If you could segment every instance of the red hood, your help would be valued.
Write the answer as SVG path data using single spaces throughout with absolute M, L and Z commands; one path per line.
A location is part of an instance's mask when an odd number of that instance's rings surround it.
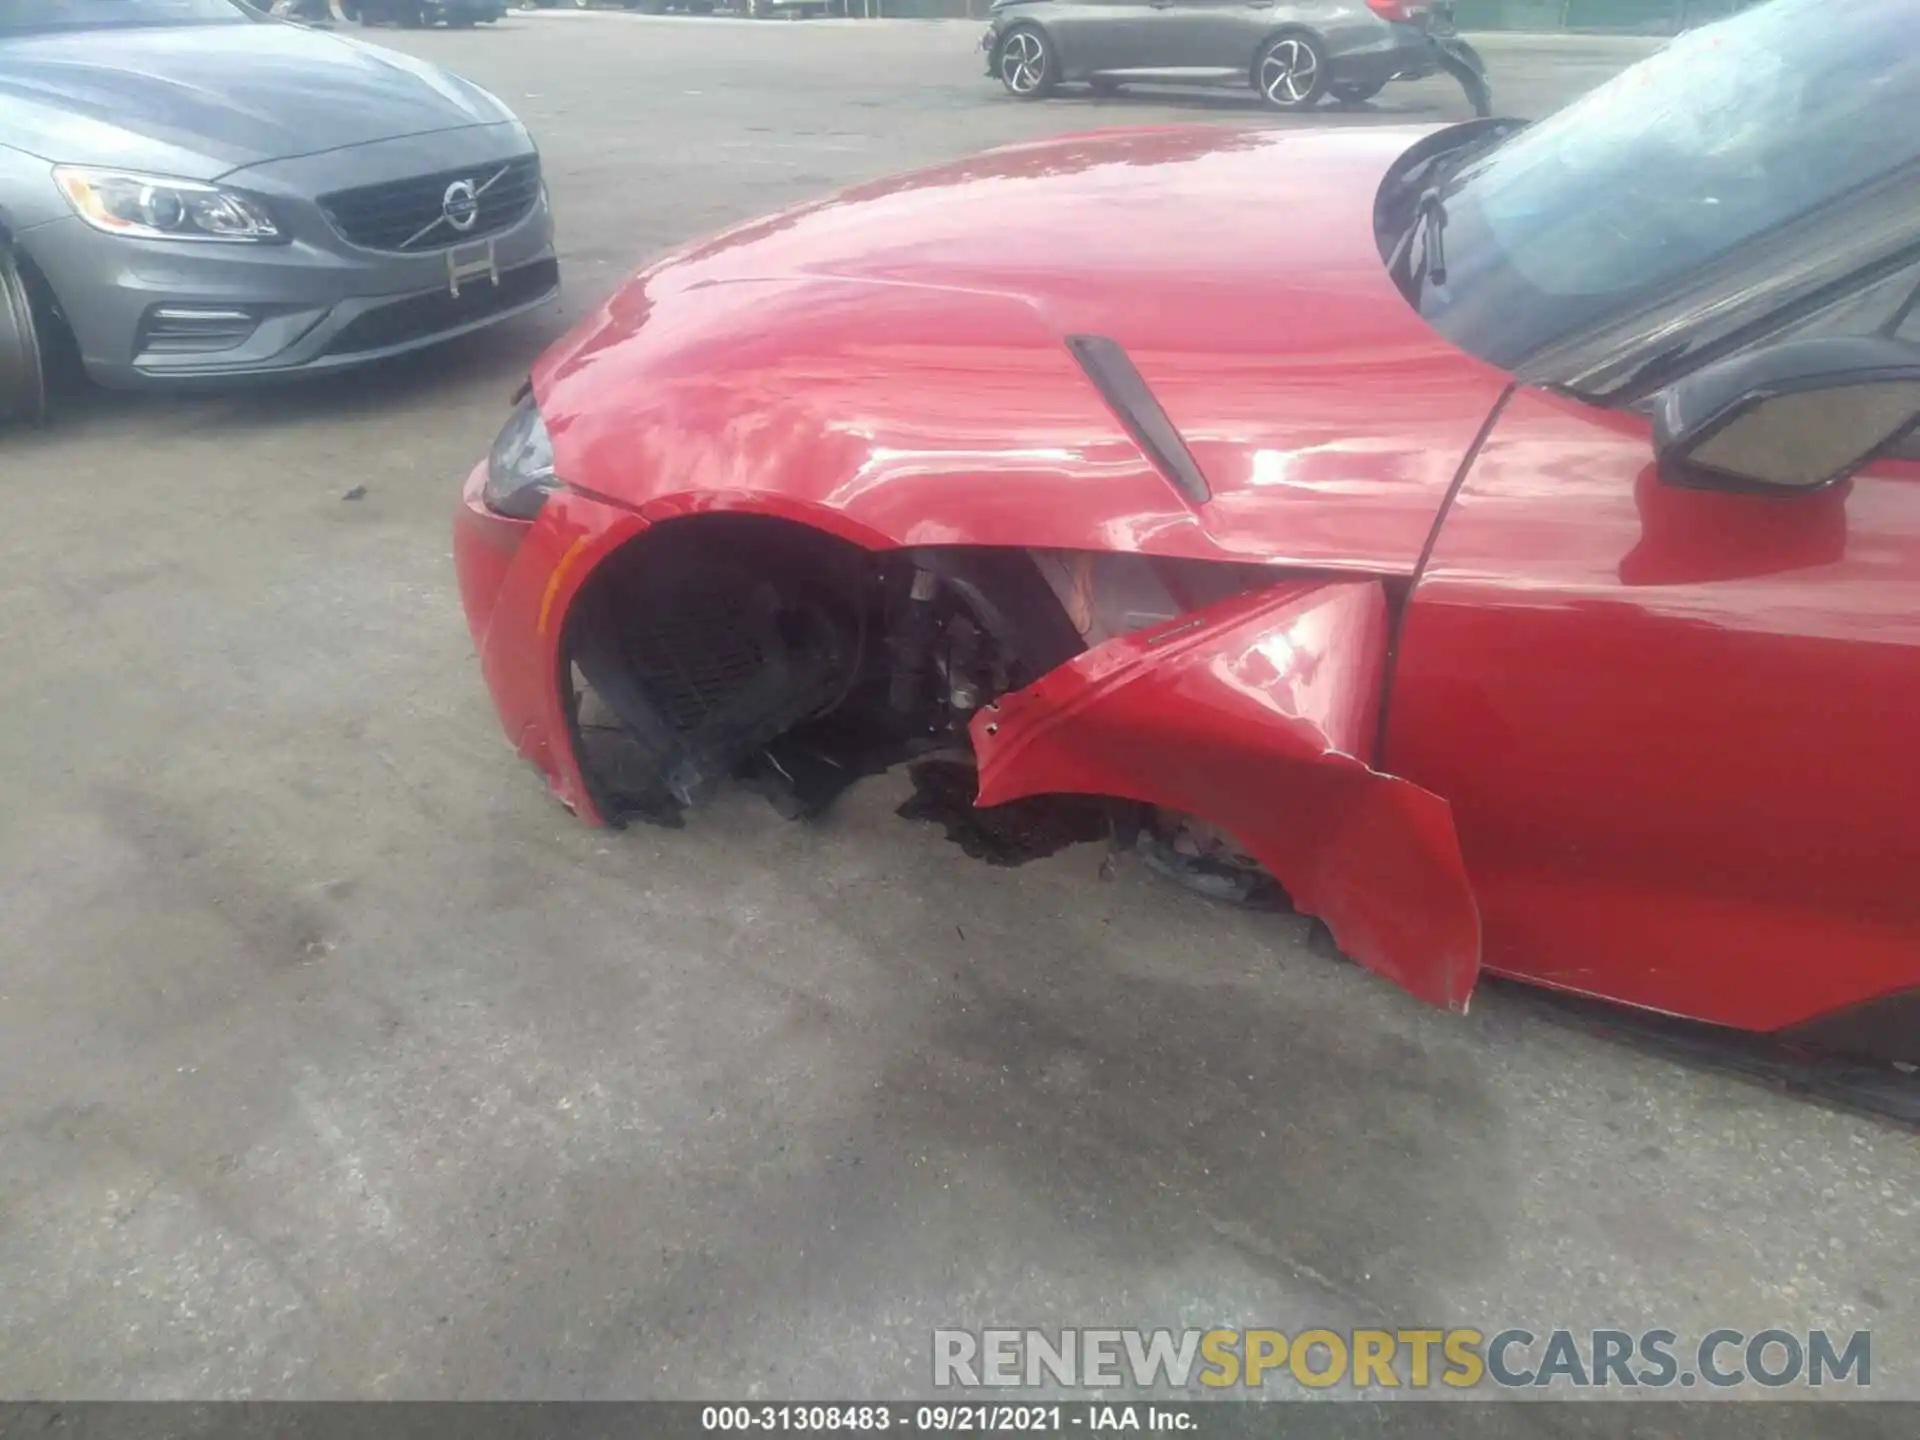
M 1193 127 L 1073 137 L 1014 148 L 872 186 L 730 232 L 639 275 L 541 360 L 534 377 L 563 476 L 576 485 L 662 514 L 725 505 L 801 514 L 873 544 L 960 543 L 1143 551 L 1411 573 L 1452 477 L 1508 377 L 1452 348 L 1419 318 L 1388 279 L 1372 234 L 1373 197 L 1387 166 L 1426 130 L 1374 128 L 1282 132 Z M 1196 507 L 1152 470 L 1061 342 L 1076 331 L 1106 335 L 1123 345 L 1188 442 L 1215 496 Z

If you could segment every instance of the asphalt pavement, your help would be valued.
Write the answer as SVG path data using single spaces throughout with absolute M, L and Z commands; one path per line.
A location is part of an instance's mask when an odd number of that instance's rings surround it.
M 194 398 L 79 396 L 49 430 L 0 444 L 0 1395 L 337 1397 L 884 1396 L 927 1389 L 934 1326 L 1393 1325 L 1872 1328 L 1875 1392 L 1920 1396 L 1920 1154 L 1910 1133 L 1593 1037 L 1512 991 L 1486 992 L 1462 1020 L 1305 947 L 1306 922 L 1221 908 L 1084 847 L 1014 871 L 970 862 L 934 828 L 896 819 L 902 781 L 871 781 L 818 827 L 786 825 L 754 798 L 730 795 L 680 833 L 591 831 L 562 812 L 500 736 L 471 654 L 450 571 L 448 521 L 460 477 L 487 446 L 534 354 L 641 262 L 723 224 L 864 179 L 1028 137 L 1121 124 L 1367 124 L 1468 114 L 1448 81 L 1395 88 L 1367 110 L 1277 121 L 1237 95 L 1008 100 L 981 72 L 973 24 L 750 23 L 565 14 L 380 39 L 452 65 L 516 106 L 544 148 L 568 287 L 559 307 L 448 351 L 311 389 Z M 1504 110 L 1542 115 L 1629 61 L 1635 43 L 1488 37 L 1485 47 Z

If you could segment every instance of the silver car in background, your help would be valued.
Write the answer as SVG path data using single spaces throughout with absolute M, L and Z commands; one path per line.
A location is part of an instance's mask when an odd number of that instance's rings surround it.
M 0 419 L 35 415 L 43 406 L 47 355 L 69 343 L 92 380 L 111 388 L 220 383 L 330 371 L 433 344 L 545 303 L 560 283 L 540 159 L 531 136 L 503 103 L 482 89 L 424 61 L 353 39 L 270 20 L 230 0 L 0 0 Z
M 1018 99 L 1042 98 L 1062 83 L 1086 83 L 1099 93 L 1111 93 L 1128 81 L 1250 85 L 1267 105 L 1280 110 L 1306 110 L 1328 96 L 1347 105 L 1368 101 L 1391 81 L 1423 78 L 1444 70 L 1459 79 L 1478 113 L 1487 114 L 1491 103 L 1480 56 L 1453 34 L 1451 0 L 992 0 L 990 28 L 982 40 L 989 72 Z

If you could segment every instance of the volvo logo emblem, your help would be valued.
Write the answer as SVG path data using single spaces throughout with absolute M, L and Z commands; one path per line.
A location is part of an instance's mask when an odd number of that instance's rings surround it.
M 448 186 L 443 194 L 442 209 L 444 218 L 453 229 L 463 233 L 472 229 L 479 218 L 479 203 L 475 185 L 470 180 L 458 180 Z

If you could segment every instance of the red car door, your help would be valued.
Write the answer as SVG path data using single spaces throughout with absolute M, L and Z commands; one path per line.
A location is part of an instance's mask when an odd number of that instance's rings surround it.
M 1448 799 L 1482 916 L 1485 968 L 1552 986 L 1753 1029 L 1784 1029 L 1920 987 L 1920 458 L 1884 460 L 1828 490 L 1775 497 L 1678 489 L 1656 477 L 1648 420 L 1524 389 L 1504 407 L 1445 520 L 1402 627 L 1381 767 Z M 1897 1001 L 1857 1012 L 1880 1023 L 1914 1014 Z

